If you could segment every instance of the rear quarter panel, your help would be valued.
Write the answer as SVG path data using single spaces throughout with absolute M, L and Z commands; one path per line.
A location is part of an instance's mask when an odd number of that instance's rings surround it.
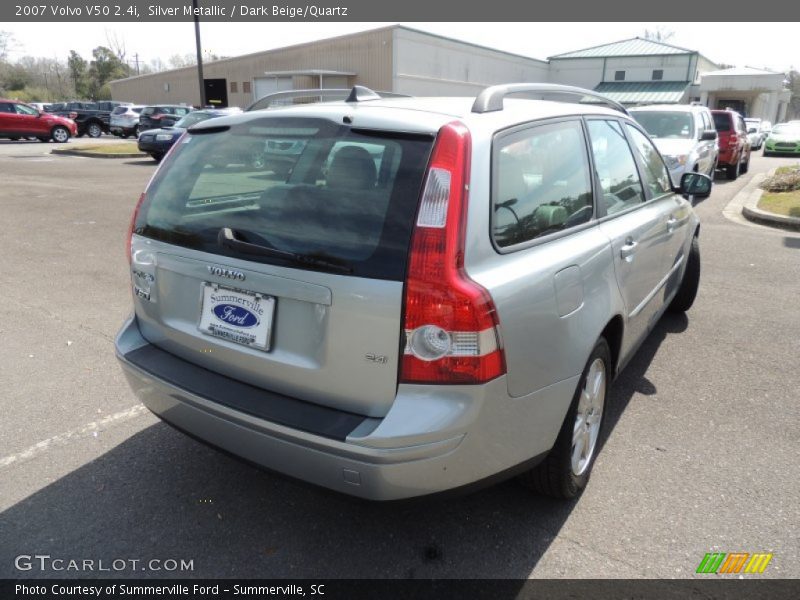
M 468 275 L 488 290 L 496 305 L 508 372 L 507 379 L 509 396 L 519 397 L 580 374 L 590 353 L 602 331 L 613 316 L 624 312 L 616 280 L 609 240 L 595 224 L 577 228 L 560 237 L 543 238 L 538 244 L 502 255 L 494 248 L 491 238 L 491 138 L 489 132 L 473 132 L 473 154 L 465 261 Z M 564 315 L 564 299 L 556 292 L 556 274 L 565 273 L 569 269 L 571 303 L 576 303 L 578 307 Z M 575 302 L 576 290 L 580 298 Z

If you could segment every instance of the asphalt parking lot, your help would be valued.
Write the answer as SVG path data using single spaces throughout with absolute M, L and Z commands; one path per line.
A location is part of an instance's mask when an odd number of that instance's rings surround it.
M 41 554 L 67 559 L 181 559 L 194 561 L 192 572 L 119 572 L 123 575 L 217 577 L 568 577 L 663 578 L 692 576 L 705 552 L 772 552 L 775 556 L 762 577 L 800 577 L 800 427 L 798 356 L 800 352 L 800 235 L 727 219 L 721 212 L 753 175 L 800 159 L 752 157 L 750 173 L 731 183 L 719 177 L 712 196 L 696 207 L 701 220 L 702 276 L 699 298 L 687 317 L 665 317 L 613 388 L 606 441 L 587 491 L 575 502 L 564 503 L 533 496 L 512 481 L 464 497 L 385 505 L 361 502 L 265 473 L 215 452 L 160 423 L 137 403 L 115 361 L 112 341 L 131 304 L 124 240 L 133 206 L 156 165 L 149 159 L 96 159 L 49 155 L 52 144 L 0 140 L 0 340 L 0 576 L 101 576 L 109 573 L 18 571 L 15 556 Z

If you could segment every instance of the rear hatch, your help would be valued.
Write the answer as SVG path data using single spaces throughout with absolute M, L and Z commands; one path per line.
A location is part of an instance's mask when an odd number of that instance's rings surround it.
M 223 119 L 225 124 L 190 130 L 175 146 L 149 186 L 135 219 L 131 253 L 136 315 L 143 335 L 153 344 L 188 361 L 240 381 L 316 403 L 375 417 L 384 416 L 395 397 L 401 344 L 403 291 L 412 228 L 434 136 L 359 129 L 325 119 L 266 116 L 244 120 Z M 276 142 L 291 149 L 275 157 Z
M 732 125 L 733 124 L 732 115 L 726 112 L 713 112 L 713 116 L 715 127 L 718 133 L 718 145 L 720 149 L 724 151 L 728 148 L 731 136 L 734 133 Z

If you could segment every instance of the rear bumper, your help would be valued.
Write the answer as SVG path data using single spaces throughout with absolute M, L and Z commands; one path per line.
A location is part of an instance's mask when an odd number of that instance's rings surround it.
M 136 130 L 136 126 L 131 126 L 133 127 L 112 124 L 109 128 L 109 131 L 113 134 L 133 134 Z
M 173 140 L 165 141 L 142 141 L 140 137 L 138 144 L 138 150 L 148 153 L 154 153 L 166 154 L 174 143 Z
M 735 165 L 737 160 L 740 156 L 735 149 L 728 147 L 723 149 L 720 149 L 718 161 L 718 166 Z
M 156 416 L 192 436 L 263 467 L 343 493 L 372 500 L 392 500 L 422 496 L 474 484 L 544 455 L 552 446 L 576 387 L 578 375 L 521 398 L 508 398 L 505 377 L 481 386 L 421 386 L 401 385 L 391 411 L 382 419 L 361 417 L 343 412 L 338 417 L 349 422 L 334 428 L 315 427 L 312 421 L 296 421 L 286 411 L 280 420 L 244 409 L 230 398 L 219 397 L 232 387 L 230 379 L 204 370 L 205 384 L 183 385 L 175 377 L 165 378 L 163 370 L 157 375 L 132 360 L 150 345 L 140 333 L 134 318 L 126 321 L 116 340 L 116 355 L 135 394 Z M 283 397 L 290 409 L 306 413 L 321 410 L 336 414 L 337 410 Z M 337 415 L 326 414 L 318 418 L 337 420 Z M 237 400 L 243 396 L 240 389 L 233 391 Z M 267 399 L 271 393 L 261 391 Z

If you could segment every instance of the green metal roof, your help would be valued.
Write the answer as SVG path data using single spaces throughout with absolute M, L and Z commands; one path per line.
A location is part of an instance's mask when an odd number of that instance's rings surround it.
M 681 81 L 616 82 L 601 82 L 594 90 L 612 99 L 623 104 L 679 103 L 683 98 L 687 88 L 691 85 L 689 81 Z
M 574 58 L 598 58 L 623 56 L 676 55 L 694 54 L 695 51 L 656 41 L 637 37 L 625 40 L 551 56 L 550 59 Z

